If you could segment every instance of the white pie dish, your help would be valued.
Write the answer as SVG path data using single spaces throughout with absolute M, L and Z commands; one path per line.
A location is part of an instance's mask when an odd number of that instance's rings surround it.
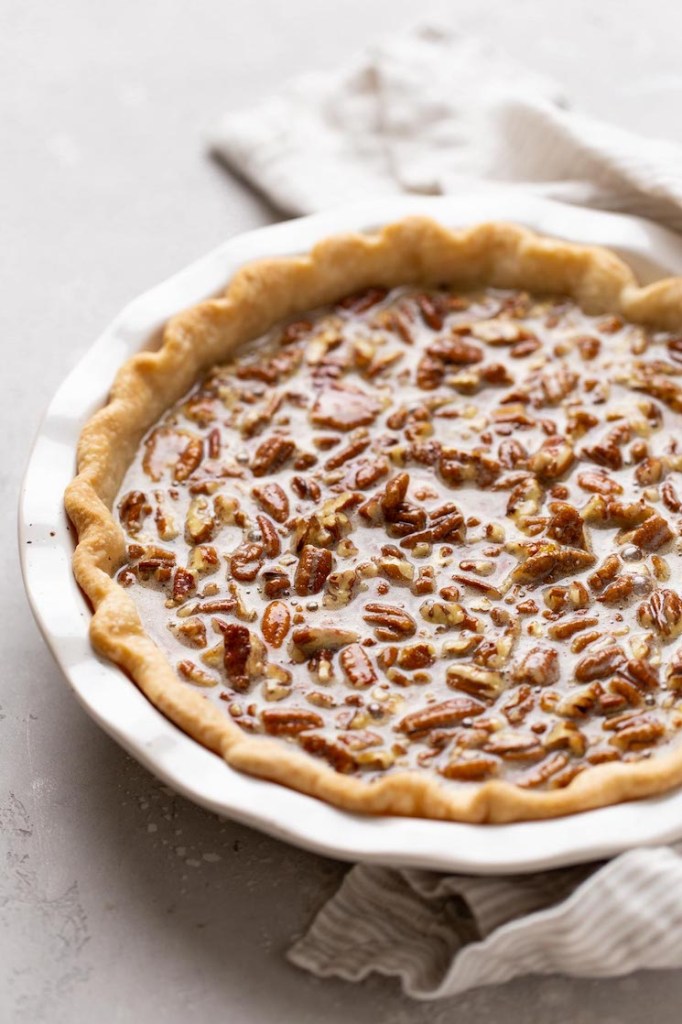
M 292 790 L 238 773 L 165 720 L 119 669 L 97 657 L 88 640 L 89 607 L 71 576 L 70 561 L 73 541 L 62 506 L 62 494 L 75 469 L 75 447 L 82 424 L 105 399 L 117 367 L 134 352 L 150 345 L 168 316 L 221 290 L 238 267 L 257 257 L 301 253 L 328 235 L 351 230 L 367 230 L 412 213 L 422 213 L 453 227 L 489 220 L 514 220 L 549 235 L 611 247 L 630 263 L 643 281 L 682 271 L 682 243 L 674 235 L 640 220 L 568 207 L 506 191 L 490 191 L 447 199 L 405 198 L 369 202 L 255 231 L 234 239 L 127 306 L 74 369 L 53 400 L 38 435 L 24 482 L 20 520 L 20 544 L 26 585 L 37 620 L 58 661 L 86 710 L 136 758 L 182 793 L 213 810 L 322 853 L 343 858 L 470 872 L 519 872 L 587 860 L 646 843 L 667 842 L 682 835 L 682 789 L 651 799 L 557 819 L 500 826 L 484 826 L 400 818 L 374 818 L 346 813 Z

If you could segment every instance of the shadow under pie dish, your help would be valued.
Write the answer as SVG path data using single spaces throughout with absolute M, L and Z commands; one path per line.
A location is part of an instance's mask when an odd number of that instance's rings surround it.
M 74 560 L 76 577 L 95 607 L 91 634 L 96 648 L 129 672 L 148 697 L 177 724 L 236 767 L 292 786 L 348 809 L 476 821 L 503 821 L 554 816 L 662 791 L 682 780 L 680 643 L 678 458 L 675 437 L 681 408 L 682 286 L 674 279 L 639 289 L 629 269 L 608 251 L 552 241 L 511 225 L 489 224 L 454 233 L 424 219 L 408 219 L 374 234 L 331 237 L 305 257 L 259 261 L 237 272 L 224 297 L 204 302 L 168 322 L 159 352 L 138 354 L 118 373 L 109 404 L 86 425 L 79 448 L 79 474 L 67 491 L 67 509 L 80 537 Z

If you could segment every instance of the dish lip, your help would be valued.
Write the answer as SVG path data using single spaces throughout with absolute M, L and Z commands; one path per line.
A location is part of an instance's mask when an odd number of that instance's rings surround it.
M 637 845 L 665 843 L 682 836 L 682 790 L 560 818 L 500 825 L 477 825 L 421 819 L 352 814 L 275 783 L 241 774 L 174 726 L 143 695 L 121 670 L 98 656 L 88 640 L 89 606 L 71 573 L 72 532 L 63 509 L 63 489 L 74 474 L 76 440 L 85 421 L 105 400 L 114 373 L 123 361 L 146 344 L 170 315 L 221 290 L 238 267 L 260 257 L 301 254 L 328 235 L 356 230 L 365 232 L 411 214 L 423 214 L 454 228 L 490 220 L 514 221 L 542 233 L 584 243 L 605 245 L 622 255 L 645 281 L 682 270 L 682 241 L 664 228 L 633 217 L 570 206 L 507 189 L 485 189 L 452 197 L 395 197 L 365 201 L 239 234 L 126 305 L 77 363 L 54 396 L 37 431 L 20 492 L 18 525 L 21 566 L 29 603 L 42 634 L 80 703 L 102 728 L 158 777 L 188 798 L 216 812 L 313 851 L 340 859 L 484 874 L 532 871 L 608 856 Z

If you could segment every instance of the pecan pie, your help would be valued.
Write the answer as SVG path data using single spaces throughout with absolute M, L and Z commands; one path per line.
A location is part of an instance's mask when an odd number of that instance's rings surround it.
M 224 294 L 170 320 L 159 351 L 139 354 L 120 370 L 109 402 L 85 427 L 79 449 L 79 473 L 67 492 L 67 508 L 78 532 L 75 575 L 95 607 L 91 634 L 95 647 L 126 670 L 162 712 L 237 768 L 301 789 L 348 809 L 480 821 L 549 817 L 658 792 L 682 783 L 682 282 L 671 279 L 640 289 L 626 266 L 608 251 L 544 239 L 516 226 L 493 224 L 453 233 L 427 220 L 409 219 L 374 235 L 331 238 L 306 257 L 264 261 L 240 270 Z

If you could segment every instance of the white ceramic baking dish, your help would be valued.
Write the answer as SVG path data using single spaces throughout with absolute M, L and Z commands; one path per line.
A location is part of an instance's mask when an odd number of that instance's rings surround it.
M 320 853 L 344 859 L 476 873 L 522 872 L 605 857 L 636 845 L 664 843 L 682 836 L 682 789 L 656 798 L 547 821 L 485 826 L 393 817 L 377 818 L 350 814 L 278 785 L 240 774 L 171 724 L 142 695 L 127 676 L 95 654 L 88 640 L 89 607 L 72 576 L 70 563 L 74 540 L 63 510 L 62 494 L 74 472 L 76 440 L 85 421 L 105 400 L 116 369 L 133 353 L 150 345 L 168 316 L 221 290 L 238 267 L 258 257 L 303 253 L 327 235 L 350 230 L 366 231 L 409 214 L 422 213 L 452 227 L 494 219 L 515 221 L 552 236 L 608 246 L 620 254 L 645 283 L 670 273 L 682 273 L 682 241 L 668 231 L 638 219 L 577 208 L 530 197 L 508 190 L 488 190 L 449 198 L 394 198 L 363 203 L 253 231 L 234 238 L 128 305 L 98 339 L 61 386 L 48 409 L 31 454 L 21 494 L 19 532 L 23 572 L 31 606 L 47 642 L 78 699 L 93 718 L 140 762 L 185 796 L 214 811 Z

